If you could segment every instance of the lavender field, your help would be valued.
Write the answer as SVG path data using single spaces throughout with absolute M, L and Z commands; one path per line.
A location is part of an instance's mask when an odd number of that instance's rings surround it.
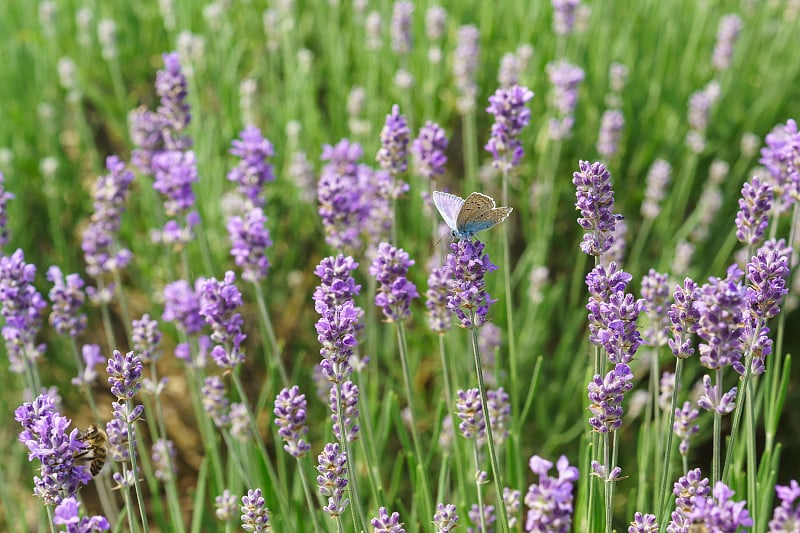
M 11 1 L 0 3 L 0 309 L 2 328 L 0 414 L 0 532 L 450 532 L 800 532 L 800 375 L 791 356 L 800 347 L 798 253 L 800 218 L 800 56 L 797 52 L 798 0 L 535 1 L 151 0 L 106 3 L 87 0 Z

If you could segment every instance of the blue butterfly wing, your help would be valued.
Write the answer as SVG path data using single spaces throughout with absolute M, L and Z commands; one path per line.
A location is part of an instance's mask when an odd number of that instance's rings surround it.
M 475 217 L 464 225 L 461 231 L 464 235 L 471 237 L 476 233 L 492 227 L 500 223 L 506 219 L 512 211 L 513 208 L 505 207 L 491 209 L 480 213 Z
M 433 191 L 433 198 L 434 204 L 442 217 L 446 223 L 452 230 L 456 230 L 457 226 L 456 220 L 465 202 L 465 200 L 457 196 L 447 193 L 439 191 Z

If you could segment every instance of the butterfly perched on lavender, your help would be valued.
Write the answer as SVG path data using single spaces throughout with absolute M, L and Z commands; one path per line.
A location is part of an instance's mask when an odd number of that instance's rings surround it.
M 476 233 L 494 226 L 505 220 L 513 210 L 509 207 L 496 207 L 495 201 L 489 196 L 476 192 L 471 193 L 466 199 L 447 193 L 439 191 L 433 191 L 433 198 L 434 204 L 444 220 L 451 229 L 451 235 L 458 239 L 471 239 Z

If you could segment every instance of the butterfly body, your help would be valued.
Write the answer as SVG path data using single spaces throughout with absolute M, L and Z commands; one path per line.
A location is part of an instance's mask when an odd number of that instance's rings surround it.
M 477 233 L 494 226 L 505 220 L 513 210 L 509 207 L 496 207 L 495 201 L 489 196 L 476 192 L 469 195 L 466 199 L 447 193 L 439 191 L 433 191 L 433 198 L 434 203 L 442 217 L 450 228 L 452 236 L 460 240 L 465 239 L 469 240 Z

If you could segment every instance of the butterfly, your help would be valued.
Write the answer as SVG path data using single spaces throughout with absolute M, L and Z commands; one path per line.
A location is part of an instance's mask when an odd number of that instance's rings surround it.
M 489 196 L 476 192 L 471 193 L 466 200 L 452 194 L 434 190 L 433 195 L 434 204 L 444 220 L 451 229 L 451 235 L 458 239 L 471 239 L 476 233 L 494 226 L 505 220 L 513 210 L 509 207 L 496 207 L 495 201 Z

